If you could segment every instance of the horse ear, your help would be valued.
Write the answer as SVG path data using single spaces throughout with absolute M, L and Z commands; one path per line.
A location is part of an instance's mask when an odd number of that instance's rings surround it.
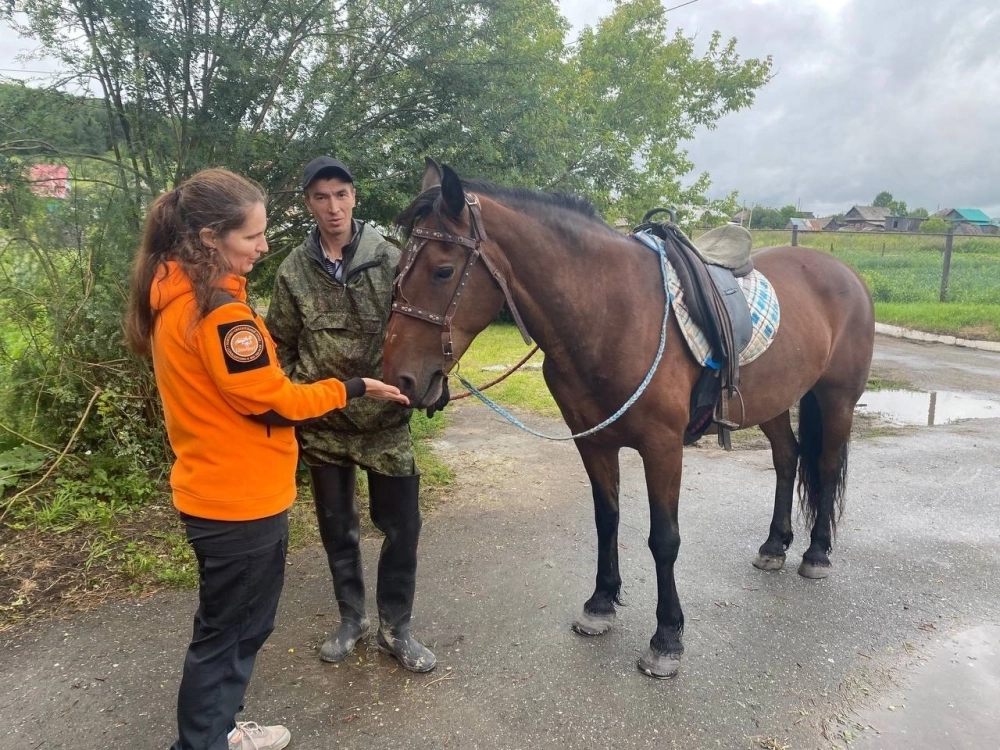
M 422 178 L 421 191 L 424 191 L 430 188 L 441 184 L 442 174 L 440 165 L 431 157 L 425 156 L 425 171 Z
M 460 179 L 455 171 L 446 164 L 442 169 L 441 195 L 450 218 L 457 220 L 461 215 L 466 206 L 465 193 Z

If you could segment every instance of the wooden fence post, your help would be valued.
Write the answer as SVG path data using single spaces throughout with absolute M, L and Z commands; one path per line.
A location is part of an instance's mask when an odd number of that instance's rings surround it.
M 943 267 L 939 299 L 941 302 L 945 302 L 947 297 L 948 280 L 952 253 L 953 241 L 953 236 L 950 232 L 946 237 L 943 261 Z
M 792 233 L 791 246 L 798 246 L 798 226 L 794 224 L 792 229 Z

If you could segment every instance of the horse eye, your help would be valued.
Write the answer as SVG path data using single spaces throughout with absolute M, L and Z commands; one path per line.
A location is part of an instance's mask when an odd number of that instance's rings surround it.
M 451 278 L 454 274 L 454 267 L 441 267 L 436 270 L 434 277 L 436 280 L 445 281 Z

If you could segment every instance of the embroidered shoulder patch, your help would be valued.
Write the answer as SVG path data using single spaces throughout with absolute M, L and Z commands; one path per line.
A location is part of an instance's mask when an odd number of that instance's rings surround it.
M 230 374 L 235 374 L 262 368 L 270 365 L 270 360 L 264 340 L 263 334 L 251 319 L 218 325 L 218 332 L 227 369 Z

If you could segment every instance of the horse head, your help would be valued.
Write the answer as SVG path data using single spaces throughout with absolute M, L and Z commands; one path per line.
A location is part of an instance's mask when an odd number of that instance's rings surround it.
M 486 328 L 501 310 L 505 300 L 504 282 L 497 272 L 498 247 L 489 239 L 483 217 L 484 204 L 477 195 L 466 192 L 458 175 L 447 165 L 441 166 L 428 157 L 422 183 L 422 191 L 395 220 L 410 237 L 401 259 L 393 296 L 393 311 L 388 325 L 384 355 L 383 380 L 398 386 L 415 408 L 424 408 L 436 402 L 441 396 L 446 376 L 480 331 Z

